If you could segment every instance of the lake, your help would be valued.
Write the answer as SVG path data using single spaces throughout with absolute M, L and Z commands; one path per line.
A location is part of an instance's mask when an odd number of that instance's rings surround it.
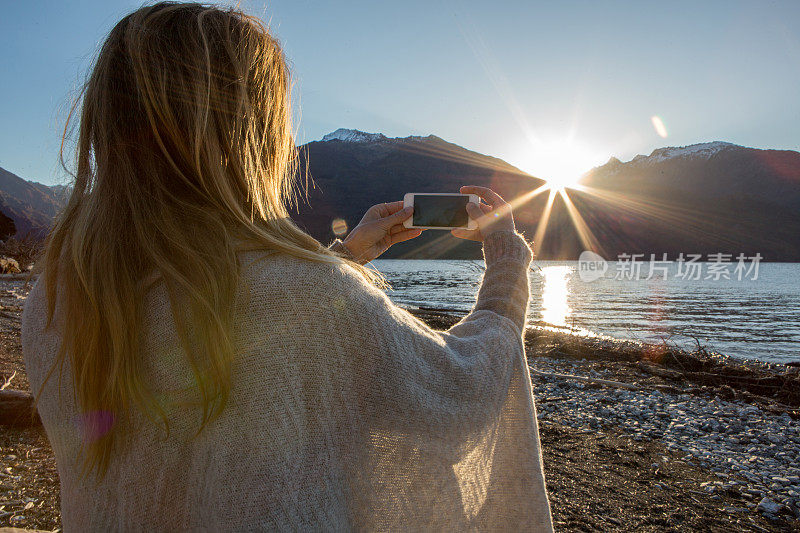
M 713 265 L 707 262 L 700 265 L 704 270 L 698 279 L 682 277 L 679 263 L 665 264 L 663 271 L 649 279 L 625 276 L 623 265 L 611 262 L 605 275 L 593 281 L 584 281 L 577 261 L 534 261 L 530 269 L 531 298 L 528 314 L 529 324 L 575 327 L 590 333 L 621 339 L 672 343 L 685 348 L 696 347 L 698 342 L 707 348 L 731 356 L 774 362 L 800 361 L 800 263 L 760 263 L 756 272 L 738 279 L 731 267 L 728 280 L 713 273 Z M 372 264 L 384 274 L 392 287 L 387 294 L 398 305 L 468 311 L 474 303 L 483 268 L 483 260 L 376 260 Z

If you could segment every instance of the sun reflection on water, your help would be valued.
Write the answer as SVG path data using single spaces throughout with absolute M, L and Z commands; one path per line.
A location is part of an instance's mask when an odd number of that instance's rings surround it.
M 543 280 L 542 305 L 542 320 L 546 323 L 558 326 L 567 326 L 567 320 L 571 314 L 571 310 L 568 303 L 568 277 L 573 268 L 569 266 L 548 266 L 541 269 Z

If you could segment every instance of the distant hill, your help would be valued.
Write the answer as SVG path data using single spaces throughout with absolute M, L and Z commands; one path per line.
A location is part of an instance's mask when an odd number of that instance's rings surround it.
M 40 183 L 25 180 L 0 167 L 0 211 L 12 220 L 16 228 L 16 236 L 23 236 L 30 233 L 44 237 L 54 217 L 65 204 L 64 187 L 60 186 L 51 187 Z
M 305 162 L 314 185 L 309 187 L 309 200 L 292 217 L 314 236 L 326 243 L 335 238 L 331 226 L 333 218 L 343 218 L 350 229 L 355 226 L 368 208 L 377 203 L 401 200 L 406 192 L 458 192 L 460 185 L 473 184 L 493 187 L 506 197 L 514 197 L 544 183 L 499 159 L 473 152 L 432 135 L 425 137 L 388 138 L 380 134 L 371 134 L 353 130 L 340 129 L 315 142 L 301 146 L 301 160 Z M 388 251 L 387 257 L 480 257 L 480 245 L 452 237 L 446 232 L 431 231 L 410 242 L 398 244 Z
M 584 175 L 583 190 L 567 189 L 566 193 L 592 237 L 581 237 L 561 196 L 556 194 L 544 238 L 535 244 L 541 259 L 575 259 L 589 242 L 609 260 L 621 253 L 668 253 L 671 258 L 683 253 L 760 253 L 768 261 L 800 261 L 800 153 L 793 151 L 761 150 L 717 142 L 682 147 L 661 148 L 624 162 L 614 158 Z M 292 215 L 299 225 L 325 244 L 335 239 L 331 224 L 335 218 L 343 218 L 351 229 L 372 204 L 403 199 L 405 192 L 457 192 L 461 185 L 474 184 L 492 187 L 507 199 L 515 199 L 545 183 L 499 159 L 477 153 L 432 135 L 390 138 L 378 133 L 340 129 L 301 147 L 302 174 L 310 176 L 307 198 Z M 68 189 L 63 186 L 50 187 L 25 180 L 0 168 L 0 212 L 10 217 L 20 236 L 32 231 L 43 235 L 63 203 Z M 451 237 L 448 232 L 428 231 L 420 238 L 394 246 L 384 257 L 449 258 L 480 258 L 480 245 Z M 515 207 L 517 227 L 533 240 L 547 201 L 547 192 Z
M 607 164 L 589 171 L 584 180 L 586 192 L 568 189 L 567 194 L 596 240 L 581 238 L 561 196 L 556 195 L 543 241 L 536 244 L 537 252 L 541 259 L 575 259 L 590 241 L 608 259 L 623 253 L 668 253 L 672 258 L 679 253 L 761 253 L 767 260 L 800 261 L 800 152 L 760 150 L 718 142 L 675 148 L 663 148 L 625 163 L 613 158 Z M 406 192 L 457 192 L 460 185 L 473 184 L 491 186 L 507 199 L 515 198 L 545 183 L 498 159 L 479 154 L 434 136 L 422 137 L 388 138 L 382 135 L 342 129 L 301 147 L 315 185 L 306 204 L 295 215 L 296 220 L 317 238 L 327 243 L 335 237 L 330 226 L 334 218 L 341 217 L 353 228 L 367 208 L 375 203 L 401 199 Z M 386 257 L 480 257 L 479 247 L 459 242 L 443 232 L 430 231 L 418 239 L 392 248 Z M 532 240 L 547 200 L 546 192 L 514 209 L 518 227 Z
M 595 194 L 571 193 L 574 202 L 588 217 L 607 253 L 613 255 L 623 252 L 714 253 L 761 253 L 767 260 L 800 261 L 800 153 L 794 151 L 760 150 L 722 142 L 713 142 L 683 147 L 658 148 L 648 156 L 638 156 L 626 163 L 613 159 L 588 173 L 583 182 Z

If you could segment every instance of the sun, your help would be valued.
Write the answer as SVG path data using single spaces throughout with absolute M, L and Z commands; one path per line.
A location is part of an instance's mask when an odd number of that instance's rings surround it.
M 603 164 L 610 157 L 602 151 L 581 143 L 574 139 L 558 139 L 531 143 L 526 147 L 525 154 L 520 159 L 519 167 L 534 176 L 545 180 L 551 189 L 560 191 L 569 188 L 578 188 L 583 175 L 596 166 Z

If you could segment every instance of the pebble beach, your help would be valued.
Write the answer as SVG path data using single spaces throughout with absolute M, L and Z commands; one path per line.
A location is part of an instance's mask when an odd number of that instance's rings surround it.
M 777 391 L 774 398 L 750 393 L 743 384 L 712 386 L 686 378 L 699 373 L 683 372 L 631 358 L 631 347 L 583 340 L 567 334 L 554 335 L 532 328 L 526 333 L 526 347 L 536 403 L 547 483 L 557 531 L 799 531 L 800 525 L 800 410 L 793 403 L 797 390 Z M 59 489 L 54 457 L 41 426 L 25 427 L 0 426 L 0 525 L 60 532 Z M 0 377 L 9 389 L 28 391 L 19 337 L 19 324 L 22 307 L 29 288 L 22 279 L 0 279 Z M 774 380 L 777 374 L 785 385 L 794 388 L 800 369 L 789 366 L 754 367 L 758 380 Z M 451 314 L 409 309 L 432 327 L 444 330 L 460 318 Z
M 744 402 L 729 401 L 716 396 L 708 397 L 651 390 L 632 390 L 623 388 L 586 386 L 583 382 L 534 373 L 535 393 L 539 422 L 556 421 L 577 431 L 600 434 L 612 426 L 635 441 L 659 441 L 668 450 L 676 453 L 685 461 L 709 471 L 716 478 L 699 484 L 698 489 L 708 493 L 712 500 L 721 500 L 719 493 L 726 492 L 741 496 L 741 505 L 720 507 L 720 511 L 726 513 L 761 513 L 774 520 L 781 515 L 800 520 L 800 424 L 787 413 L 776 414 Z M 532 370 L 611 380 L 618 379 L 615 374 L 586 360 L 562 361 L 551 358 L 537 358 L 531 363 Z M 661 462 L 651 464 L 653 469 L 659 469 Z M 668 489 L 659 485 L 657 489 Z
M 718 354 L 702 354 L 719 367 L 741 377 L 697 380 L 697 376 L 708 378 L 709 372 L 679 372 L 667 366 L 663 348 L 604 339 L 588 339 L 563 331 L 532 327 L 526 332 L 526 349 L 535 399 L 547 477 L 556 526 L 567 531 L 623 530 L 800 531 L 800 411 L 796 402 L 800 372 L 797 366 L 735 360 Z M 751 382 L 774 380 L 789 389 L 776 391 L 773 397 L 749 392 L 742 368 L 748 369 Z M 429 310 L 411 310 L 423 320 L 443 330 L 461 317 Z

